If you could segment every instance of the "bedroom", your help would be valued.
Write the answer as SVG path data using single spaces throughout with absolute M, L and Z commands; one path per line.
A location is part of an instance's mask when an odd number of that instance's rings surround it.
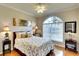
M 21 3 L 17 4 L 17 3 L 12 4 L 10 3 L 6 4 L 8 3 L 2 3 L 4 4 L 0 4 L 0 33 L 1 31 L 0 36 L 0 40 L 1 38 L 0 43 L 1 41 L 0 46 L 0 54 L 3 55 L 3 42 L 1 42 L 5 39 L 5 35 L 7 38 L 8 36 L 11 41 L 11 47 L 8 48 L 10 48 L 11 48 L 11 53 L 6 53 L 6 55 L 11 56 L 16 56 L 21 55 L 18 52 L 18 51 L 13 50 L 15 46 L 19 49 L 20 49 L 23 51 L 20 52 L 25 53 L 26 53 L 27 56 L 32 55 L 36 56 L 41 55 L 46 55 L 48 52 L 50 55 L 60 55 L 64 56 L 63 55 L 67 56 L 72 55 L 77 55 L 75 56 L 79 55 L 77 52 L 77 54 L 74 52 L 69 50 L 65 50 L 65 39 L 72 39 L 78 42 L 78 38 L 79 38 L 78 36 L 79 32 L 78 25 L 79 19 L 78 21 L 79 17 L 78 18 L 79 14 L 79 4 L 71 3 L 73 4 L 63 3 L 54 3 L 56 4 L 50 3 L 51 4 L 47 3 L 43 5 L 45 5 L 47 9 L 43 12 L 45 13 L 40 14 L 35 11 L 37 10 L 34 10 L 34 6 L 38 4 L 30 3 L 24 3 L 26 4 Z M 26 49 L 24 49 L 23 45 L 21 46 L 18 44 L 23 43 L 25 42 L 21 42 L 23 41 L 26 41 L 27 43 L 31 43 L 28 45 L 26 43 L 24 44 L 28 46 L 27 47 L 30 47 L 29 45 L 31 44 L 32 47 L 31 48 L 31 49 L 27 49 L 29 52 L 26 51 Z M 27 37 L 28 35 L 29 37 L 28 39 L 26 38 L 27 40 L 20 38 L 19 39 L 20 35 L 21 34 L 25 34 L 25 32 L 29 32 L 26 34 L 30 34 L 25 36 Z M 70 27 L 69 30 L 68 32 L 65 27 L 67 25 L 63 25 L 66 23 L 66 24 L 68 23 L 74 26 L 69 26 L 73 28 L 73 29 L 70 30 Z M 78 47 L 79 44 L 77 44 L 77 48 L 76 49 L 78 52 L 79 48 L 78 50 L 79 45 Z M 49 40 L 51 40 L 49 39 L 53 40 L 53 41 L 52 45 Z M 36 52 L 34 49 L 39 46 L 40 47 L 35 50 L 37 50 Z M 49 50 L 53 50 L 54 48 L 54 52 L 52 51 L 51 52 L 53 53 L 49 53 L 51 51 Z M 60 29 L 57 32 L 56 28 Z M 24 35 L 21 35 L 21 37 L 25 37 Z M 32 46 L 32 43 L 36 45 L 34 46 Z M 32 49 L 35 51 L 34 53 L 33 53 Z M 6 45 L 6 49 L 7 48 L 9 47 Z M 57 21 L 56 23 L 52 23 L 56 21 Z M 6 33 L 5 31 L 10 31 Z M 44 41 L 41 39 L 45 39 Z M 35 35 L 32 37 L 30 36 Z M 41 38 L 39 37 L 40 35 L 41 37 Z M 22 46 L 23 48 L 23 50 L 22 50 Z M 40 52 L 37 52 L 38 50 Z M 60 34 L 57 33 L 59 32 Z M 15 38 L 16 35 L 16 40 Z M 9 33 L 9 37 L 8 35 Z M 72 46 L 71 44 L 70 46 Z M 70 51 L 70 55 L 69 53 Z M 53 26 L 54 25 L 56 26 Z M 52 34 L 53 33 L 55 34 Z M 49 35 L 46 35 L 47 34 Z M 43 44 L 45 45 L 42 45 Z

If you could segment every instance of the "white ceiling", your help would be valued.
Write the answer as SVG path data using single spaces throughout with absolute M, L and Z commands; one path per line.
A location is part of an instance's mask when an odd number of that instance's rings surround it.
M 79 5 L 79 4 L 73 3 L 45 3 L 45 4 L 47 8 L 47 10 L 41 15 L 48 15 L 52 13 L 62 12 L 63 11 L 73 9 L 78 7 Z M 36 11 L 34 9 L 34 5 L 36 4 L 33 3 L 7 3 L 3 4 L 0 4 L 1 5 L 5 6 L 9 8 L 11 8 L 24 13 L 34 16 L 39 16 L 38 12 L 37 14 Z

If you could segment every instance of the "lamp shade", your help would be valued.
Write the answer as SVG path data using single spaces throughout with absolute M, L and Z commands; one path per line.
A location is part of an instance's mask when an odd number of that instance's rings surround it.
M 8 26 L 4 26 L 3 29 L 4 33 L 5 32 L 11 31 L 10 30 Z

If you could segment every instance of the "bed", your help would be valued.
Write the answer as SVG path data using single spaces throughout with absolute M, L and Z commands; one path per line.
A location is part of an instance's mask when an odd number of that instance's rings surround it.
M 35 36 L 32 35 L 32 29 L 29 27 L 19 27 L 15 26 L 11 28 L 13 33 L 13 47 L 20 55 L 25 56 L 25 55 L 30 56 L 45 56 L 51 53 L 49 52 L 53 50 L 53 42 L 50 40 L 43 39 L 43 37 L 39 37 Z M 31 37 L 24 38 L 20 37 L 18 39 L 17 34 L 17 33 L 21 34 L 20 33 L 22 34 L 23 33 L 24 36 L 24 33 L 22 32 L 25 32 L 26 35 L 26 32 L 30 32 L 31 36 Z M 23 29 L 24 29 L 24 30 L 23 31 Z M 20 36 L 21 36 L 21 35 L 20 34 Z
M 33 37 L 25 38 L 17 38 L 15 39 L 15 43 L 14 48 L 18 49 L 19 50 L 24 54 L 28 56 L 45 56 L 51 51 L 49 50 L 53 50 L 53 42 L 50 40 L 46 40 L 41 37 L 31 36 Z

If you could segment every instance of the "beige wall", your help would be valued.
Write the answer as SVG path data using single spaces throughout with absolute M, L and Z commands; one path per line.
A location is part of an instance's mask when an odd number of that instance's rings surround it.
M 79 41 L 79 25 L 78 27 L 79 23 L 79 8 L 71 10 L 58 13 L 47 16 L 42 17 L 38 18 L 40 17 L 37 17 L 37 21 L 36 21 L 39 28 L 42 30 L 42 25 L 44 20 L 48 18 L 50 16 L 57 16 L 63 20 L 63 22 L 72 21 L 73 21 L 73 20 L 77 22 L 77 33 L 74 34 L 76 40 Z M 64 33 L 64 38 L 65 40 L 68 36 L 67 33 Z
M 57 16 L 61 18 L 64 22 L 72 21 L 76 21 L 77 23 L 77 33 L 76 33 L 73 35 L 77 37 L 74 38 L 77 38 L 75 39 L 79 41 L 78 38 L 79 30 L 78 32 L 79 28 L 78 26 L 79 22 L 78 18 L 79 14 L 78 16 L 79 10 L 79 9 L 74 9 L 76 10 L 67 11 L 62 13 L 56 14 Z M 64 33 L 65 35 L 64 34 L 64 39 L 68 36 L 66 34 L 68 33 Z
M 0 28 L 3 26 L 7 25 L 11 26 L 12 24 L 12 19 L 14 18 L 18 19 L 16 20 L 19 21 L 19 19 L 32 20 L 34 22 L 35 22 L 35 18 L 31 16 L 25 14 L 21 12 L 16 11 L 12 9 L 5 7 L 0 5 L 0 26 L 1 24 Z

